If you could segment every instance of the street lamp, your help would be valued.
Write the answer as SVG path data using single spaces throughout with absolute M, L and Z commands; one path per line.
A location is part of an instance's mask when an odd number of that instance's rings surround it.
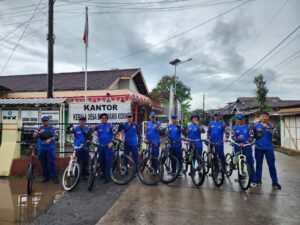
M 177 71 L 177 66 L 178 66 L 184 63 L 188 62 L 192 60 L 192 58 L 186 59 L 188 60 L 181 61 L 181 60 L 177 58 L 169 62 L 169 64 L 173 65 L 175 70 L 174 73 L 174 90 L 175 102 L 176 100 L 177 99 L 176 96 L 176 87 Z M 175 103 L 175 113 L 177 116 L 177 103 L 176 101 Z M 171 87 L 170 90 L 171 92 Z

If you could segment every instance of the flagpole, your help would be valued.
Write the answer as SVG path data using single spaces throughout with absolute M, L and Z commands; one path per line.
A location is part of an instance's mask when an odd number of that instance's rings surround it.
M 85 45 L 85 104 L 87 101 L 87 59 L 88 55 L 86 54 L 88 54 L 87 50 L 88 40 L 88 35 L 86 34 L 87 35 Z M 88 8 L 86 5 L 86 19 L 87 21 L 88 12 Z M 88 21 L 85 22 L 88 23 Z M 87 31 L 88 30 L 84 31 L 87 32 Z M 87 27 L 87 24 L 86 25 Z

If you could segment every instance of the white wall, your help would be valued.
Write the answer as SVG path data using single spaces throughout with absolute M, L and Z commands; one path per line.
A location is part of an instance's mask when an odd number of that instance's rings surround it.
M 281 122 L 281 145 L 282 147 L 294 150 L 300 151 L 300 115 L 296 115 L 298 116 L 286 116 L 282 117 Z

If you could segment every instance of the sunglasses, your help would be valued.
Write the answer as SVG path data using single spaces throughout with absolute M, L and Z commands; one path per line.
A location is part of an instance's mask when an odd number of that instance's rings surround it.
M 127 116 L 127 118 L 132 118 L 132 116 Z

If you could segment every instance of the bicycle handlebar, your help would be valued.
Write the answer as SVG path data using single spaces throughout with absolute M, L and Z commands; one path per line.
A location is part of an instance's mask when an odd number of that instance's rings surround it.
M 195 139 L 195 140 L 187 138 L 182 138 L 183 141 L 194 142 L 202 141 L 203 142 L 209 142 L 209 140 L 207 139 Z
M 255 143 L 254 142 L 248 143 L 244 143 L 246 144 L 242 143 L 238 143 L 234 141 L 229 141 L 228 139 L 228 143 L 229 142 L 233 145 L 235 145 L 242 148 L 249 146 L 251 146 Z M 241 144 L 243 144 L 243 145 L 242 147 Z

